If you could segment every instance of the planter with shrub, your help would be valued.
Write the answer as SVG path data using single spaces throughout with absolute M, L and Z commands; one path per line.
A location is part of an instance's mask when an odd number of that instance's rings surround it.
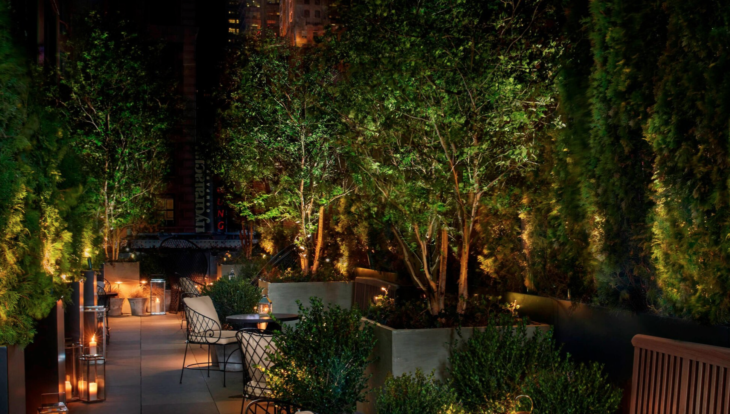
M 146 312 L 147 304 L 149 299 L 149 295 L 147 291 L 143 288 L 140 287 L 133 291 L 131 295 L 128 299 L 130 305 L 131 311 L 132 316 L 144 316 Z
M 108 314 L 108 316 L 122 316 L 122 309 L 126 298 L 120 298 L 116 297 L 118 298 L 110 298 L 109 302 L 110 302 Z
M 427 376 L 419 369 L 413 375 L 407 374 L 394 378 L 390 376 L 385 382 L 381 390 L 377 391 L 375 403 L 377 413 L 384 414 L 466 414 L 458 400 L 456 392 L 446 383 L 435 380 L 433 372 Z
M 326 267 L 315 273 L 304 276 L 300 270 L 289 269 L 282 271 L 269 272 L 266 276 L 259 281 L 259 285 L 272 302 L 274 311 L 278 313 L 297 313 L 299 306 L 297 302 L 309 305 L 311 297 L 318 298 L 325 304 L 336 305 L 344 309 L 350 309 L 352 305 L 354 284 L 350 281 L 348 277 L 339 273 L 332 267 Z
M 281 332 L 275 332 L 273 342 L 277 351 L 270 355 L 272 365 L 269 370 L 269 380 L 273 394 L 319 414 L 346 414 L 355 412 L 356 404 L 365 402 L 368 379 L 365 372 L 370 360 L 374 339 L 373 329 L 370 325 L 362 326 L 360 312 L 355 309 L 344 309 L 338 306 L 326 307 L 320 299 L 315 298 L 310 301 L 310 307 L 299 306 L 300 321 L 296 327 L 284 325 Z
M 445 380 L 449 378 L 449 359 L 452 349 L 471 338 L 475 331 L 482 331 L 496 318 L 504 317 L 501 322 L 509 326 L 519 325 L 521 323 L 512 310 L 500 304 L 501 297 L 486 297 L 472 298 L 464 315 L 445 312 L 435 317 L 431 316 L 427 310 L 428 304 L 424 301 L 414 301 L 395 304 L 392 299 L 385 297 L 380 299 L 377 305 L 370 307 L 362 323 L 373 328 L 376 342 L 373 352 L 373 361 L 368 368 L 370 390 L 376 390 L 384 385 L 390 375 L 397 377 L 406 374 L 414 374 L 419 371 L 433 373 L 434 380 Z M 541 324 L 522 324 L 527 338 L 548 331 L 550 326 Z M 367 414 L 375 414 L 375 404 L 359 404 L 357 409 Z M 455 309 L 452 305 L 446 309 Z
M 239 277 L 229 280 L 227 276 L 219 279 L 211 285 L 203 287 L 201 294 L 210 297 L 214 305 L 219 318 L 222 322 L 225 321 L 227 316 L 239 314 L 255 313 L 255 309 L 258 302 L 262 296 L 262 289 L 252 284 L 250 279 Z M 231 355 L 229 350 L 229 356 L 226 366 L 226 371 L 241 371 L 243 368 L 240 352 L 235 352 Z M 219 362 L 223 362 L 227 356 L 222 345 L 216 345 L 216 355 Z

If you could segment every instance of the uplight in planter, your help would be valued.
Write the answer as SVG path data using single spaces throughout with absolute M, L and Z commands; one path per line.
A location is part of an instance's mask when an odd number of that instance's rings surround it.
M 150 292 L 149 303 L 150 311 L 151 315 L 165 315 L 165 279 L 150 279 Z
M 102 306 L 88 306 L 84 308 L 83 316 L 84 320 L 83 324 L 84 328 L 83 336 L 84 352 L 85 355 L 95 355 L 106 356 L 106 326 L 106 308 Z
M 78 380 L 80 376 L 79 363 L 79 359 L 83 354 L 83 343 L 68 341 L 65 346 L 65 354 L 66 378 L 65 383 L 66 401 L 74 401 L 79 399 L 78 388 Z
M 105 358 L 97 355 L 84 355 L 79 358 L 80 374 L 77 385 L 79 392 L 79 397 L 82 402 L 89 403 L 103 402 L 106 398 L 105 381 Z

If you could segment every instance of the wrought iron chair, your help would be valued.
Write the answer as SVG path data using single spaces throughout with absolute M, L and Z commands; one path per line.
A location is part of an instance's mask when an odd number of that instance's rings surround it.
M 260 398 L 249 402 L 246 408 L 245 414 L 294 414 L 298 413 L 303 414 L 315 414 L 309 411 L 302 411 L 302 408 L 297 406 L 294 404 L 284 401 L 266 398 Z
M 241 406 L 243 411 L 246 400 L 256 400 L 268 398 L 271 393 L 267 379 L 267 375 L 264 370 L 269 368 L 271 365 L 268 355 L 276 351 L 276 348 L 272 341 L 273 334 L 254 328 L 245 328 L 238 331 L 236 335 L 240 348 L 243 354 L 244 364 L 244 388 L 243 386 L 244 404 Z
M 185 277 L 181 277 L 179 280 L 180 283 L 181 295 L 183 302 L 185 298 L 189 298 L 200 297 L 201 293 L 202 285 L 196 282 L 189 278 Z M 181 330 L 186 319 L 186 312 L 181 312 L 181 324 L 180 328 Z
M 222 329 L 221 324 L 210 297 L 206 296 L 183 299 L 184 310 L 188 321 L 186 346 L 180 380 L 181 385 L 185 369 L 200 370 L 206 369 L 208 377 L 210 376 L 211 358 L 211 345 L 222 345 L 224 357 L 223 364 L 223 385 L 226 386 L 226 366 L 232 355 L 236 352 L 242 352 L 237 340 L 236 331 Z M 207 362 L 185 365 L 188 348 L 193 344 L 207 346 Z M 230 345 L 235 348 L 229 354 L 227 349 Z

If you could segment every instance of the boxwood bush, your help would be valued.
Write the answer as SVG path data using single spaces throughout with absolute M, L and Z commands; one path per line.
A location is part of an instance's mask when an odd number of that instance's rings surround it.
M 427 376 L 418 369 L 413 375 L 407 374 L 394 378 L 389 377 L 378 394 L 376 401 L 376 407 L 378 414 L 466 414 L 459 401 L 455 391 L 447 384 L 435 381 L 432 373 Z
M 295 328 L 284 324 L 280 332 L 275 332 L 273 341 L 278 351 L 270 355 L 272 365 L 269 369 L 269 379 L 273 396 L 290 401 L 319 414 L 339 414 L 355 412 L 357 402 L 365 402 L 368 378 L 364 373 L 366 368 L 371 361 L 370 356 L 375 342 L 373 328 L 367 324 L 363 326 L 360 320 L 362 316 L 357 309 L 347 310 L 333 304 L 326 308 L 321 300 L 313 297 L 310 301 L 310 308 L 306 308 L 298 301 L 300 320 Z

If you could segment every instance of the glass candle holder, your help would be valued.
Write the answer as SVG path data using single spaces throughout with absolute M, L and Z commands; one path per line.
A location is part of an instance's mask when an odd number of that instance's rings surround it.
M 79 376 L 79 359 L 83 354 L 83 350 L 84 348 L 82 343 L 70 341 L 65 343 L 65 355 L 66 377 L 65 382 L 66 402 L 79 400 L 78 387 L 77 387 Z
M 106 308 L 102 306 L 89 306 L 84 308 L 83 317 L 83 343 L 84 349 L 83 353 L 86 355 L 99 355 L 105 357 L 106 353 L 107 338 L 106 331 L 107 327 L 106 316 Z
M 105 378 L 105 358 L 97 355 L 84 355 L 79 358 L 80 374 L 77 385 L 79 392 L 79 400 L 86 403 L 95 403 L 104 401 L 106 399 Z
M 151 315 L 165 315 L 165 279 L 150 279 L 150 286 L 149 307 Z

